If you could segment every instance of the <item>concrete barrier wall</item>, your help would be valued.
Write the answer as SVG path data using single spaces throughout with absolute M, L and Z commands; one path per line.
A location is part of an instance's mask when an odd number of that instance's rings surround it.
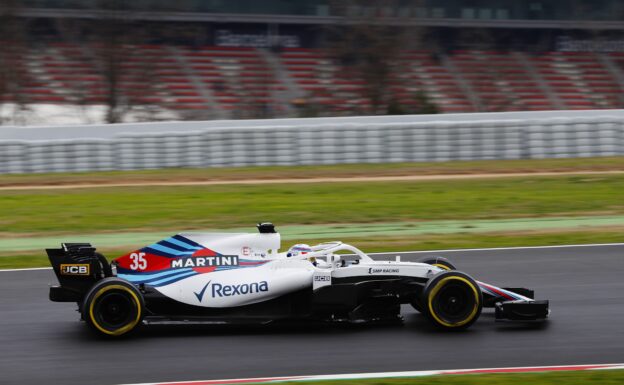
M 300 125 L 269 124 L 274 121 L 266 121 L 256 126 L 202 128 L 197 122 L 189 123 L 190 130 L 181 130 L 179 126 L 187 123 L 171 123 L 175 130 L 163 131 L 161 122 L 159 132 L 121 133 L 110 137 L 91 139 L 84 138 L 38 139 L 0 139 L 0 174 L 117 170 L 152 169 L 174 167 L 216 167 L 282 165 L 308 165 L 354 163 L 417 162 L 460 160 L 587 157 L 624 155 L 624 116 L 576 116 L 572 118 L 555 118 L 524 120 L 484 120 L 384 123 L 324 123 Z

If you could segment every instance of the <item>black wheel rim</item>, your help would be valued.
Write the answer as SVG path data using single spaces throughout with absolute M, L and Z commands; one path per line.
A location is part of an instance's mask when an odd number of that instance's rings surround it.
M 97 301 L 94 307 L 94 315 L 99 325 L 108 330 L 114 331 L 130 323 L 136 316 L 136 305 L 127 293 L 119 291 L 111 291 L 102 295 Z
M 445 285 L 439 290 L 432 303 L 435 314 L 446 322 L 453 324 L 463 321 L 472 314 L 475 304 L 475 300 L 470 288 L 465 284 L 457 282 L 453 282 Z

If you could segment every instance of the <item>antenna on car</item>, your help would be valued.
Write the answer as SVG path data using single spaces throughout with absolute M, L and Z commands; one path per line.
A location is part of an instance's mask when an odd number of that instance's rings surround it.
M 269 222 L 265 222 L 261 223 L 258 223 L 257 225 L 258 231 L 262 234 L 267 234 L 276 233 L 275 228 L 273 224 Z

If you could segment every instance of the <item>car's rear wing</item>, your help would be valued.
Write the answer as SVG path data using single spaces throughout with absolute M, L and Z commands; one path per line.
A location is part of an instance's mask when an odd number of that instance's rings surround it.
M 94 283 L 106 277 L 113 275 L 110 266 L 104 256 L 96 252 L 96 250 L 90 243 L 63 243 L 59 249 L 46 249 L 47 254 L 53 269 L 61 286 L 54 286 L 50 288 L 50 300 L 58 302 L 80 302 L 84 296 Z

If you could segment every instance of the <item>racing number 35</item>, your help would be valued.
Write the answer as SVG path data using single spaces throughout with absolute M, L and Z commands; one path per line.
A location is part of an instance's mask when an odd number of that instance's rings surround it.
M 139 253 L 132 253 L 130 254 L 130 258 L 132 261 L 132 265 L 131 263 L 130 268 L 133 270 L 145 270 L 147 267 L 147 261 L 144 256 L 145 256 L 145 253 L 141 252 Z

